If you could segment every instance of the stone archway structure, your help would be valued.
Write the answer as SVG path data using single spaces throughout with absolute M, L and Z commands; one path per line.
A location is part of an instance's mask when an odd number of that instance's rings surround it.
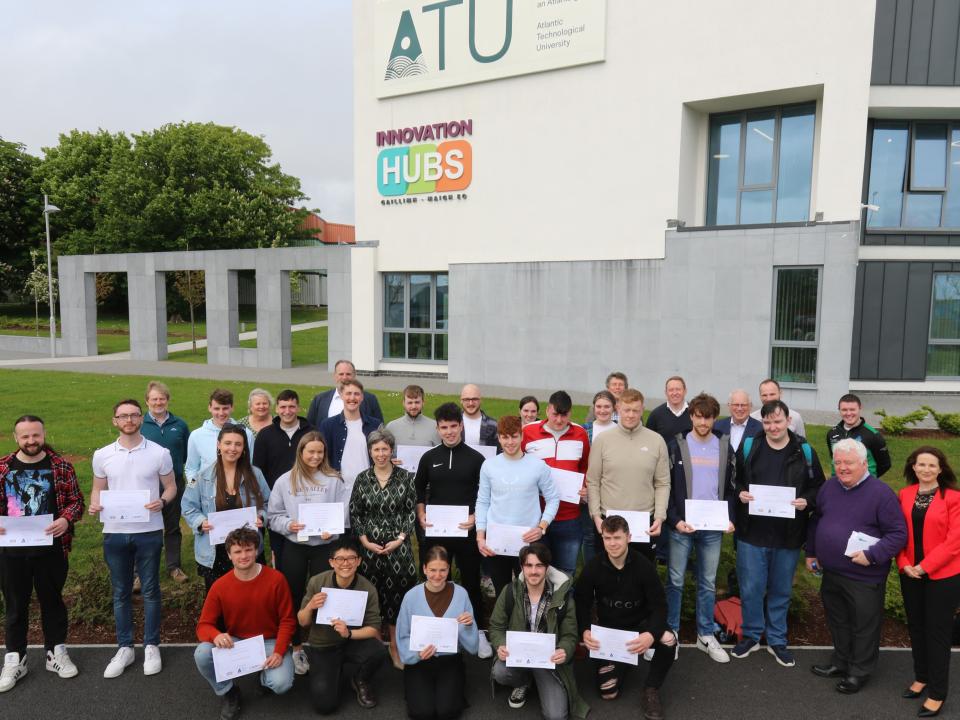
M 95 274 L 99 272 L 126 273 L 128 278 L 130 349 L 132 359 L 163 360 L 167 355 L 167 334 L 166 271 L 205 270 L 207 345 L 207 363 L 268 368 L 291 367 L 290 306 L 290 272 L 297 270 L 326 270 L 327 277 L 328 317 L 328 364 L 337 358 L 350 356 L 351 335 L 350 279 L 351 245 L 282 248 L 62 256 L 58 257 L 58 267 L 62 330 L 60 353 L 73 356 L 97 355 Z M 256 348 L 242 348 L 239 341 L 238 284 L 237 272 L 241 270 L 255 270 L 257 294 L 256 317 L 258 342 Z

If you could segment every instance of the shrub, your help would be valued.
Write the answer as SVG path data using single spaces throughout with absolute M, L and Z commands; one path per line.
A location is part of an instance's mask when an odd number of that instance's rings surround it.
M 960 413 L 945 413 L 941 414 L 937 412 L 929 406 L 922 406 L 922 409 L 929 413 L 934 419 L 941 430 L 952 435 L 960 435 Z
M 875 413 L 882 418 L 880 425 L 883 432 L 892 435 L 901 435 L 906 432 L 908 424 L 916 425 L 925 419 L 927 415 L 927 409 L 920 409 L 908 414 L 900 416 L 888 415 L 884 409 L 878 409 Z

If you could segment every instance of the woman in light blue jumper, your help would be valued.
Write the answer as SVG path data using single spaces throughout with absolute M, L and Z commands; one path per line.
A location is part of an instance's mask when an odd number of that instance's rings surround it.
M 414 720 L 452 720 L 459 717 L 466 705 L 464 692 L 465 682 L 464 664 L 460 653 L 437 652 L 435 646 L 429 645 L 418 651 L 410 650 L 411 625 L 413 616 L 440 617 L 456 619 L 458 626 L 458 648 L 475 655 L 478 649 L 478 631 L 469 597 L 464 588 L 448 581 L 450 566 L 449 556 L 443 546 L 435 545 L 428 550 L 424 558 L 423 567 L 426 582 L 409 590 L 404 597 L 398 615 L 396 632 L 398 652 L 405 667 L 404 682 L 408 714 Z
M 261 471 L 251 465 L 247 431 L 236 424 L 227 424 L 218 432 L 216 461 L 206 467 L 195 477 L 188 481 L 182 501 L 182 515 L 194 533 L 194 548 L 198 574 L 204 579 L 207 591 L 217 579 L 233 568 L 222 543 L 212 546 L 208 536 L 212 526 L 208 519 L 209 513 L 253 506 L 257 508 L 256 528 L 261 529 L 266 515 L 270 490 Z

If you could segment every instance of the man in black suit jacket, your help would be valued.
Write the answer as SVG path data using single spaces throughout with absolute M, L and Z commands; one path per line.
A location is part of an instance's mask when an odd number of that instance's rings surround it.
M 763 432 L 763 426 L 761 422 L 750 416 L 752 405 L 749 395 L 745 390 L 737 389 L 730 393 L 728 406 L 731 416 L 717 421 L 715 425 L 715 431 L 730 436 L 730 443 L 734 450 L 737 450 L 744 437 L 752 437 Z
M 319 428 L 321 423 L 327 418 L 343 412 L 343 405 L 340 393 L 343 382 L 356 379 L 356 372 L 354 364 L 349 360 L 341 359 L 336 362 L 334 373 L 334 388 L 316 395 L 312 401 L 307 416 L 307 421 L 312 425 Z M 362 414 L 375 419 L 383 424 L 383 414 L 376 396 L 364 390 L 360 410 Z M 335 406 L 331 412 L 331 404 Z

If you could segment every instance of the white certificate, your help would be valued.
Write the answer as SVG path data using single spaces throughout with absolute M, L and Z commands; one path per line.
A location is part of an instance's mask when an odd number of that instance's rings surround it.
M 298 522 L 307 526 L 298 532 L 298 541 L 303 542 L 313 536 L 319 536 L 324 532 L 334 535 L 344 534 L 344 505 L 341 501 L 331 503 L 303 503 L 298 506 Z
M 796 487 L 773 486 L 758 484 L 749 484 L 749 493 L 754 496 L 754 500 L 749 503 L 749 514 L 754 515 L 785 518 L 795 518 L 795 508 L 791 503 L 796 497 Z
M 398 445 L 396 448 L 396 456 L 400 463 L 400 467 L 413 474 L 417 472 L 420 460 L 422 456 L 426 451 L 432 448 L 429 446 Z
M 509 654 L 506 661 L 508 667 L 538 668 L 555 669 L 555 663 L 549 660 L 556 651 L 556 636 L 552 633 L 539 633 L 515 631 L 507 631 L 506 636 L 507 649 Z
M 729 526 L 729 505 L 724 501 L 685 499 L 685 521 L 697 530 L 726 531 Z
M 630 542 L 650 543 L 650 538 L 648 532 L 650 525 L 650 513 L 647 511 L 638 511 L 616 510 L 611 509 L 604 512 L 607 517 L 614 516 L 621 516 L 627 521 L 631 534 Z
M 579 491 L 583 485 L 584 474 L 567 470 L 556 468 L 551 468 L 551 475 L 555 485 L 559 493 L 560 500 L 570 503 L 579 504 L 581 499 L 579 495 Z
M 323 587 L 320 592 L 326 593 L 327 597 L 323 607 L 318 609 L 316 623 L 321 624 L 332 625 L 334 620 L 342 620 L 347 626 L 356 627 L 362 627 L 365 614 L 368 595 L 367 591 L 360 591 Z
M 596 651 L 591 650 L 589 654 L 591 658 L 620 662 L 634 665 L 638 665 L 639 654 L 629 652 L 626 648 L 627 643 L 637 638 L 638 634 L 632 631 L 627 631 L 595 625 L 591 625 L 591 632 L 593 639 L 600 643 L 600 649 Z
M 242 640 L 235 640 L 232 648 L 222 648 L 214 647 L 212 651 L 216 681 L 223 682 L 261 671 L 266 661 L 264 638 L 262 634 L 254 637 Z
M 495 457 L 497 453 L 496 450 L 497 450 L 496 446 L 478 445 L 468 444 L 470 447 L 483 455 L 485 459 L 490 459 Z
M 460 523 L 467 523 L 469 516 L 469 506 L 435 505 L 427 504 L 426 509 L 426 521 L 429 525 L 425 529 L 425 537 L 468 537 L 469 530 L 458 527 Z
M 216 512 L 212 512 L 206 517 L 211 527 L 209 534 L 210 545 L 223 544 L 230 531 L 246 526 L 256 529 L 257 511 L 256 506 L 252 506 Z
M 45 529 L 54 521 L 52 513 L 32 516 L 0 516 L 0 524 L 6 532 L 0 536 L 0 547 L 52 546 L 53 542 L 53 534 L 45 534 Z
M 413 615 L 411 620 L 409 650 L 419 652 L 429 645 L 433 645 L 437 652 L 450 653 L 456 653 L 458 649 L 458 621 L 454 618 Z
M 568 440 L 562 440 L 557 444 L 556 455 L 556 460 L 562 460 L 573 461 L 580 460 L 583 454 L 583 442 L 578 440 L 574 441 Z
M 866 551 L 881 539 L 859 531 L 853 531 L 850 536 L 845 551 L 845 555 L 849 557 L 860 551 Z
M 552 438 L 545 438 L 532 441 L 526 444 L 525 449 L 526 453 L 542 460 L 551 459 L 555 459 L 556 443 Z
M 521 537 L 532 528 L 522 526 L 489 524 L 486 533 L 486 545 L 498 555 L 505 556 L 519 556 L 519 552 L 527 543 Z
M 151 513 L 144 506 L 150 502 L 150 492 L 146 490 L 125 491 L 111 490 L 101 490 L 100 495 L 100 503 L 103 508 L 100 513 L 100 522 L 149 522 Z

